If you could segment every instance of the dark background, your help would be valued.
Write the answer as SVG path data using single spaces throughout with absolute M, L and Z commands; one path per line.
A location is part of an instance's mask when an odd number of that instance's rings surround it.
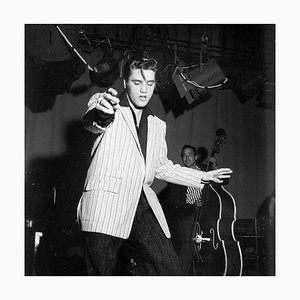
M 240 221 L 237 231 L 243 244 L 248 275 L 274 274 L 274 211 L 269 212 L 269 207 L 262 204 L 269 201 L 271 195 L 275 196 L 275 25 L 271 24 L 160 24 L 65 24 L 59 25 L 70 41 L 90 66 L 111 66 L 111 71 L 95 78 L 88 69 L 61 37 L 54 25 L 28 24 L 24 26 L 25 32 L 25 213 L 28 253 L 32 250 L 32 236 L 37 232 L 43 232 L 40 247 L 37 270 L 32 271 L 31 255 L 27 255 L 27 274 L 46 275 L 79 275 L 83 273 L 81 240 L 76 221 L 76 209 L 88 164 L 93 137 L 82 128 L 81 120 L 88 100 L 93 93 L 101 91 L 112 85 L 120 92 L 123 88 L 119 77 L 123 59 L 134 52 L 156 57 L 160 66 L 157 91 L 150 104 L 152 111 L 167 123 L 167 141 L 170 159 L 181 164 L 180 151 L 183 144 L 206 147 L 210 151 L 217 128 L 224 128 L 227 134 L 226 144 L 217 157 L 218 165 L 232 168 L 234 172 L 227 189 L 234 196 L 237 206 L 237 217 Z M 203 63 L 214 58 L 222 69 L 228 81 L 219 88 L 207 91 L 195 89 L 196 95 L 190 105 L 185 98 L 181 98 L 170 76 L 178 63 L 184 67 L 199 65 L 202 52 Z M 257 227 L 258 211 L 262 205 L 271 227 Z M 158 193 L 165 189 L 166 183 L 154 181 L 154 189 Z M 267 236 L 272 240 L 262 239 L 263 250 L 259 250 L 259 236 Z M 266 230 L 262 235 L 258 230 Z

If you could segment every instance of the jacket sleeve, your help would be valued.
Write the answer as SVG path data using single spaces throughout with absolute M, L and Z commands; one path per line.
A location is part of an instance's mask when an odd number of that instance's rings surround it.
M 196 170 L 189 168 L 180 166 L 179 164 L 175 164 L 167 158 L 167 146 L 165 137 L 166 133 L 166 124 L 162 121 L 163 127 L 163 137 L 161 143 L 159 157 L 159 165 L 156 171 L 155 177 L 161 180 L 176 184 L 195 187 L 199 188 L 203 188 L 204 184 L 200 182 L 204 173 L 203 171 Z

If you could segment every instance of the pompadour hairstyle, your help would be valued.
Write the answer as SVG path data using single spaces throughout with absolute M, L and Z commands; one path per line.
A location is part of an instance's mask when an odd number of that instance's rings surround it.
M 128 80 L 128 78 L 132 69 L 151 70 L 155 72 L 156 72 L 158 68 L 158 64 L 156 60 L 153 58 L 138 58 L 134 57 L 136 58 L 132 58 L 127 61 L 124 68 L 124 73 L 123 78 L 126 80 Z

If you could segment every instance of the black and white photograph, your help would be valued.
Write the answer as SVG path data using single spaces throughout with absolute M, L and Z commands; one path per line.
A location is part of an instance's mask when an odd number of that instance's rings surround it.
M 196 7 L 193 3 L 178 4 L 183 7 L 167 20 L 159 15 L 172 14 L 172 5 L 156 6 L 148 10 L 149 3 L 130 6 L 123 3 L 119 7 L 122 17 L 113 16 L 113 5 L 97 6 L 80 4 L 83 17 L 70 18 L 71 9 L 56 10 L 58 14 L 47 19 L 45 13 L 33 17 L 27 16 L 18 26 L 16 63 L 2 55 L 9 70 L 21 77 L 21 86 L 16 91 L 21 113 L 21 137 L 16 139 L 19 145 L 12 148 L 10 156 L 15 158 L 5 177 L 11 182 L 18 165 L 21 187 L 7 186 L 8 191 L 16 193 L 15 198 L 5 195 L 17 213 L 17 229 L 5 229 L 9 237 L 7 250 L 14 258 L 8 266 L 9 274 L 20 276 L 20 288 L 29 293 L 24 297 L 53 299 L 56 291 L 69 297 L 96 297 L 113 299 L 158 298 L 217 297 L 253 299 L 283 293 L 283 276 L 293 278 L 286 286 L 294 286 L 298 244 L 296 233 L 291 240 L 298 205 L 293 180 L 297 180 L 296 135 L 297 108 L 289 103 L 297 94 L 289 95 L 288 89 L 296 87 L 294 74 L 281 70 L 282 65 L 297 69 L 291 62 L 297 47 L 285 55 L 286 61 L 277 59 L 283 48 L 292 48 L 290 43 L 280 44 L 280 39 L 289 35 L 276 18 L 252 13 L 260 9 L 248 3 L 251 17 L 217 18 L 221 7 L 204 8 L 204 3 Z M 3 128 L 11 134 L 4 138 L 6 147 L 12 138 L 13 100 L 8 105 Z M 284 123 L 293 131 L 277 124 L 286 109 L 290 116 Z M 9 94 L 5 99 L 14 98 L 14 87 L 7 87 Z M 288 81 L 283 92 L 279 88 L 283 77 Z M 283 164 L 277 157 L 284 154 Z M 3 158 L 9 163 L 8 155 L 4 153 Z M 20 72 L 13 67 L 20 63 Z M 15 264 L 19 270 L 14 274 Z M 150 20 L 142 15 L 151 15 Z
M 276 275 L 275 256 L 275 58 L 275 24 L 47 24 L 25 24 L 25 137 L 25 159 L 26 275 L 62 275 L 179 276 L 272 276 Z

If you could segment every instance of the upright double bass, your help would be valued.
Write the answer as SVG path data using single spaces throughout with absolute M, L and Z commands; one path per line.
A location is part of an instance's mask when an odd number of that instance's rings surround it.
M 224 187 L 225 181 L 221 184 L 211 182 L 203 188 L 202 199 L 202 205 L 195 216 L 192 238 L 194 242 L 193 257 L 194 275 L 238 276 L 242 275 L 243 262 L 241 249 L 239 243 L 236 239 L 234 233 L 234 224 L 236 220 L 236 204 L 233 197 Z M 226 140 L 226 133 L 224 129 L 218 129 L 216 132 L 217 137 L 212 147 L 210 158 L 213 158 L 215 154 L 219 152 Z M 207 171 L 212 170 L 212 165 L 210 162 L 207 167 Z

